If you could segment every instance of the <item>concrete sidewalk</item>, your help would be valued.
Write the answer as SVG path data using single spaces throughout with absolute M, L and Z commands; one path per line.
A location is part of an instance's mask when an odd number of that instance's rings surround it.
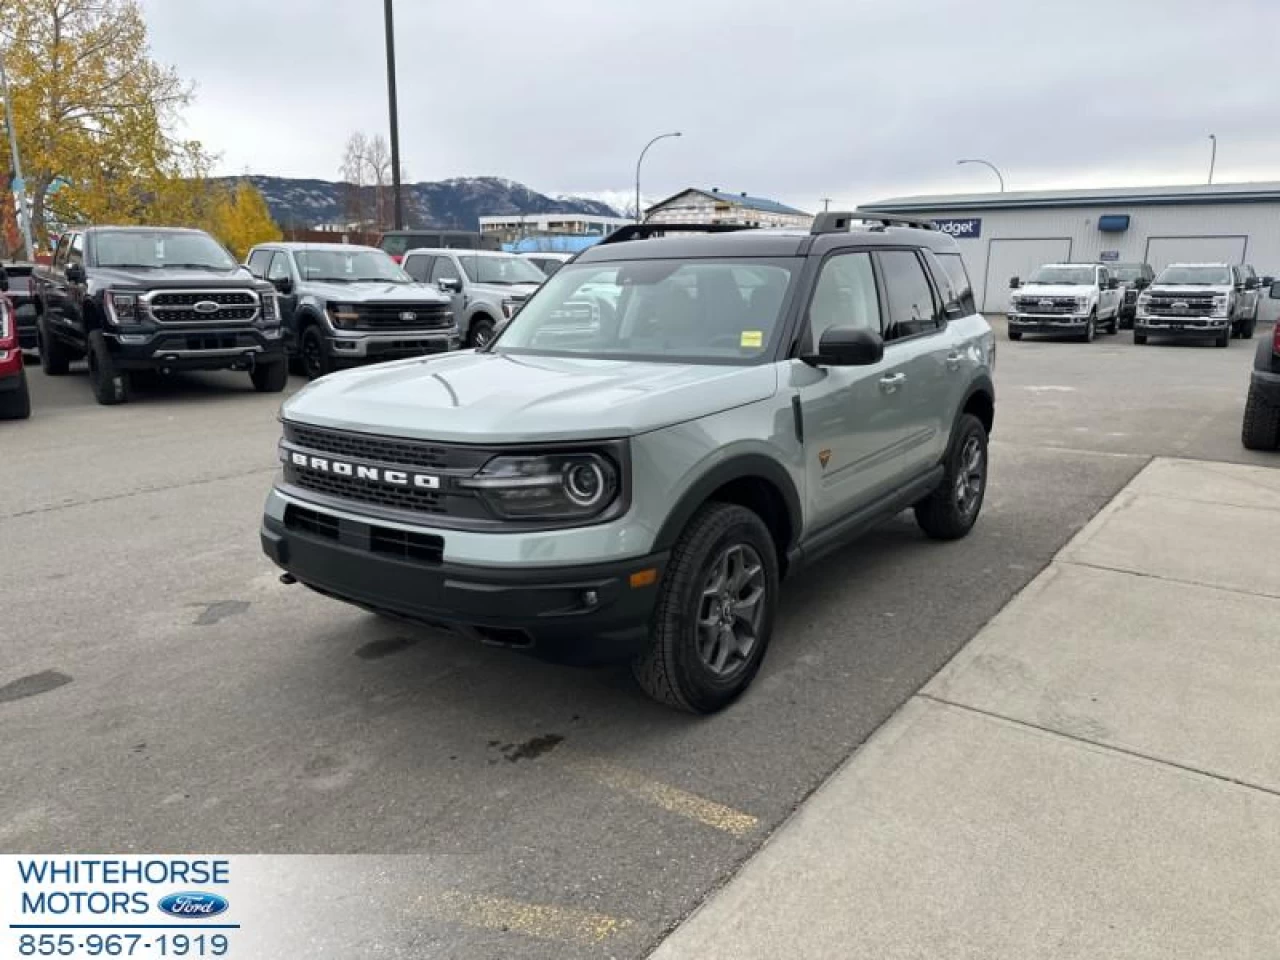
M 1280 512 L 1280 469 L 1161 459 L 1150 465 L 917 696 L 907 703 L 771 840 L 751 862 L 656 950 L 655 960 L 795 960 L 806 958 L 1029 960 L 1280 958 Z

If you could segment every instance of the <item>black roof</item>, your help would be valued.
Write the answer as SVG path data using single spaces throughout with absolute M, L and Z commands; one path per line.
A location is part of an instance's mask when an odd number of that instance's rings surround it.
M 940 231 L 901 227 L 884 227 L 814 235 L 802 230 L 751 229 L 712 233 L 683 233 L 601 244 L 588 248 L 577 256 L 575 263 L 605 262 L 644 259 L 682 259 L 732 257 L 780 258 L 824 254 L 834 249 L 894 246 L 924 247 L 937 252 L 958 252 L 955 239 Z

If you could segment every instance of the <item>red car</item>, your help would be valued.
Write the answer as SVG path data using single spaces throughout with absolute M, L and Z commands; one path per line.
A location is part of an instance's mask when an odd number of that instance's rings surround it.
M 7 294 L 0 292 L 0 420 L 9 419 L 26 419 L 30 414 L 30 402 L 22 352 L 19 340 L 15 309 Z M 0 269 L 0 291 L 7 289 L 7 276 Z

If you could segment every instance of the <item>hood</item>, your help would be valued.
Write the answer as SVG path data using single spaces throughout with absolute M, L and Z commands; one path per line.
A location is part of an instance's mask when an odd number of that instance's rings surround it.
M 469 285 L 468 292 L 473 295 L 480 294 L 503 299 L 512 298 L 526 298 L 541 287 L 539 283 L 521 283 L 508 286 L 499 284 L 475 283 Z
M 245 268 L 239 267 L 226 271 L 200 270 L 171 268 L 149 269 L 129 269 L 113 267 L 90 267 L 90 278 L 101 285 L 120 286 L 136 286 L 148 289 L 194 288 L 199 289 L 227 289 L 264 287 L 265 283 L 254 278 Z
M 519 356 L 466 351 L 351 370 L 323 377 L 296 394 L 283 406 L 283 417 L 318 426 L 444 442 L 503 443 L 601 439 L 625 437 L 767 399 L 777 390 L 777 373 L 772 365 L 746 367 Z
M 1230 292 L 1234 289 L 1232 285 L 1227 284 L 1219 285 L 1205 285 L 1201 284 L 1189 285 L 1167 285 L 1153 284 L 1144 292 L 1164 297 L 1203 296 L 1219 296 Z
M 1026 283 L 1020 287 L 1010 291 L 1012 296 L 1027 297 L 1088 297 L 1096 291 L 1096 287 L 1078 285 Z
M 443 304 L 452 303 L 451 297 L 444 294 L 431 285 L 423 283 L 396 283 L 383 281 L 352 283 L 331 283 L 308 281 L 302 285 L 302 292 L 313 294 L 329 302 L 364 303 L 391 302 L 395 303 L 420 302 Z

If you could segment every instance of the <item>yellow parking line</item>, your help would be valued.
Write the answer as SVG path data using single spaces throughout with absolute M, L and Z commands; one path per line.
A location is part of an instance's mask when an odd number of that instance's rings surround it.
M 521 934 L 538 939 L 588 945 L 601 943 L 633 925 L 631 920 L 571 908 L 529 903 L 507 899 L 450 892 L 443 895 L 440 902 L 449 918 L 466 926 Z
M 743 836 L 755 829 L 759 818 L 631 771 L 598 760 L 578 758 L 572 764 L 605 786 L 624 792 L 644 802 L 648 802 L 668 811 L 738 837 Z

